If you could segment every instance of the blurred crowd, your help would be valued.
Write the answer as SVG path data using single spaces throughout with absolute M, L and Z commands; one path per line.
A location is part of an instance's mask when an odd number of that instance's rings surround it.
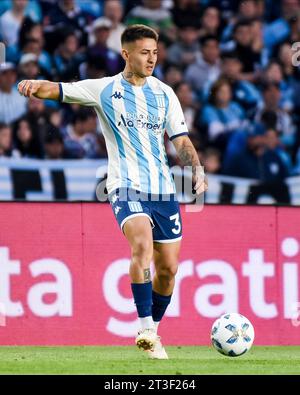
M 124 62 L 120 54 L 120 35 L 128 24 L 141 23 L 154 27 L 160 34 L 158 61 L 153 75 L 173 87 L 181 103 L 192 140 L 207 173 L 222 174 L 257 179 L 267 183 L 300 173 L 300 65 L 300 51 L 297 57 L 297 44 L 300 40 L 300 0 L 139 0 L 0 0 L 0 40 L 6 45 L 6 62 L 0 65 L 0 157 L 60 159 L 105 158 L 107 154 L 101 129 L 93 109 L 48 100 L 44 101 L 32 97 L 28 99 L 18 94 L 16 87 L 21 79 L 43 79 L 66 82 L 113 75 L 123 71 Z M 170 165 L 179 164 L 173 145 L 166 140 L 167 153 Z

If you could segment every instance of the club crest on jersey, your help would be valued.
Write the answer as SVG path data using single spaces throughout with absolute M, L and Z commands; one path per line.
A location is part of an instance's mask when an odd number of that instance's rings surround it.
M 140 202 L 130 201 L 128 202 L 129 210 L 132 212 L 143 212 L 143 210 L 142 206 Z
M 160 108 L 164 108 L 165 106 L 165 98 L 164 94 L 155 94 L 156 102 L 158 107 Z
M 122 96 L 121 92 L 115 91 L 113 95 L 110 96 L 114 98 L 116 99 L 120 99 L 125 97 L 123 96 Z

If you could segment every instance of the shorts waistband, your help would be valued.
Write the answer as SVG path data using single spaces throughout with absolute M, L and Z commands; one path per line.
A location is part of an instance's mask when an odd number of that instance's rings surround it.
M 177 201 L 177 197 L 175 193 L 169 194 L 159 194 L 147 193 L 130 188 L 117 188 L 108 195 L 109 201 L 114 195 L 118 195 L 118 200 L 121 201 L 145 201 L 162 202 Z

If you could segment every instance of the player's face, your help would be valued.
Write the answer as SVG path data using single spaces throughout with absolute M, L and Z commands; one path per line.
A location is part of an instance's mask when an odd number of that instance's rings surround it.
M 148 38 L 142 38 L 144 39 L 137 40 L 133 43 L 131 43 L 126 47 L 125 52 L 126 52 L 125 57 L 126 62 L 132 72 L 144 78 L 152 75 L 157 59 L 157 43 L 154 39 Z

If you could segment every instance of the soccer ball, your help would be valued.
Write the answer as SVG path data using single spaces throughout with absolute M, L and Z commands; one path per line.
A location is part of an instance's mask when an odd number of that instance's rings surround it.
M 251 348 L 254 338 L 254 329 L 250 321 L 242 315 L 238 313 L 228 313 L 223 315 L 213 323 L 211 331 L 211 340 L 213 345 L 216 350 L 226 356 L 235 357 L 246 353 Z

